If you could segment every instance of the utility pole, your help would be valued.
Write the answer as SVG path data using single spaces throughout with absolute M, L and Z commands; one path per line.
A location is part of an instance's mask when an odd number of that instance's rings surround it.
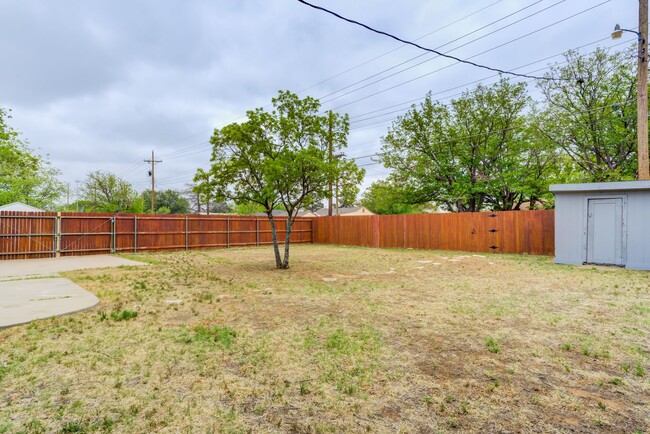
M 151 163 L 151 168 L 150 172 L 152 184 L 151 182 L 151 208 L 150 213 L 153 214 L 155 213 L 154 209 L 155 201 L 155 164 L 163 162 L 160 160 L 155 160 L 154 153 L 154 149 L 152 149 L 151 160 L 145 159 L 144 162 Z
M 333 161 L 333 139 L 332 135 L 333 125 L 332 126 L 333 120 L 333 115 L 331 109 L 328 114 L 328 122 L 329 126 L 328 130 L 329 160 L 330 167 Z M 333 184 L 331 178 L 329 181 L 329 188 L 328 211 L 328 216 L 332 216 L 333 198 Z
M 639 0 L 639 42 L 637 88 L 638 99 L 637 100 L 637 112 L 638 116 L 637 123 L 638 149 L 638 181 L 650 180 L 648 140 L 648 95 L 647 91 L 648 79 L 648 16 L 648 0 Z

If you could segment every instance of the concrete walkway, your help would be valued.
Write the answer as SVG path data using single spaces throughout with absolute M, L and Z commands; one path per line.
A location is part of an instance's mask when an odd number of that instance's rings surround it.
M 54 258 L 49 258 L 0 261 L 0 280 L 30 277 L 55 275 L 61 272 L 85 269 L 126 266 L 131 266 L 148 265 L 144 263 L 109 255 L 90 255 L 88 256 L 70 256 Z
M 27 323 L 37 319 L 43 319 L 76 312 L 91 308 L 98 304 L 99 300 L 96 296 L 67 279 L 61 278 L 48 278 L 44 279 L 36 279 L 0 282 L 0 328 Z
M 67 279 L 58 277 L 56 273 L 82 269 L 148 265 L 144 263 L 107 255 L 0 261 L 0 328 L 27 323 L 37 319 L 41 319 L 73 313 L 88 309 L 97 305 L 99 300 L 96 296 Z

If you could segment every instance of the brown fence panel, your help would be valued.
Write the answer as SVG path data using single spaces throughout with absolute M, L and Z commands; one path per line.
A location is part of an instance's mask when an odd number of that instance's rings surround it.
M 60 256 L 171 250 L 184 250 L 264 245 L 272 244 L 271 228 L 267 217 L 214 215 L 168 215 L 89 213 L 40 213 L 0 212 L 0 259 L 15 259 Z M 291 243 L 312 243 L 312 219 L 296 219 L 291 234 Z M 283 244 L 286 234 L 286 218 L 275 218 L 278 241 Z
M 22 212 L 0 211 L 0 260 L 52 257 L 56 255 L 56 228 L 57 222 L 56 213 L 48 212 Z
M 92 254 L 101 254 L 110 253 L 112 250 L 113 233 L 112 214 L 94 213 L 61 213 L 60 218 L 60 246 L 59 251 L 61 256 L 72 256 Z
M 466 251 L 471 252 L 522 253 L 541 255 L 554 255 L 554 210 L 541 210 L 539 211 L 523 211 L 402 215 L 349 216 L 323 217 L 313 219 L 313 242 L 317 243 L 389 248 L 405 248 Z

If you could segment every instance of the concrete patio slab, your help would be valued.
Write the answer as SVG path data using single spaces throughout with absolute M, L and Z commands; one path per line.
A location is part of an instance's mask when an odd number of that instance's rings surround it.
M 90 255 L 88 256 L 70 256 L 55 258 L 48 258 L 0 261 L 0 281 L 5 280 L 30 277 L 55 275 L 60 272 L 96 268 L 149 265 L 148 264 L 118 257 L 110 255 Z
M 0 282 L 0 328 L 27 323 L 37 319 L 43 319 L 77 312 L 91 308 L 98 304 L 99 300 L 96 296 L 65 278 L 39 278 L 39 279 L 5 281 Z

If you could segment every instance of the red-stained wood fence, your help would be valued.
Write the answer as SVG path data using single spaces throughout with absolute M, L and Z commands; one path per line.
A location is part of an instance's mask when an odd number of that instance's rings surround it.
M 91 213 L 13 212 L 0 212 L 0 259 L 16 259 L 97 254 L 171 250 L 189 250 L 209 248 L 224 248 L 242 246 L 256 246 L 272 244 L 271 225 L 266 217 L 211 215 L 168 215 Z M 296 219 L 291 234 L 291 243 L 312 243 L 312 219 Z M 283 243 L 286 233 L 286 218 L 275 218 L 278 239 Z
M 465 251 L 472 252 L 487 252 L 550 255 L 554 255 L 554 211 L 550 210 L 532 211 L 485 212 L 477 213 L 451 213 L 404 215 L 345 216 L 313 218 L 313 243 L 389 248 L 404 248 Z
M 231 216 L 68 213 L 50 213 L 0 212 L 0 260 L 109 253 L 121 253 L 168 250 L 186 250 L 267 245 L 272 243 L 271 229 L 267 217 Z M 547 255 L 554 255 L 554 210 L 472 213 L 331 217 L 297 219 L 291 234 L 291 243 L 316 243 L 388 248 L 405 248 Z M 278 237 L 281 243 L 285 238 L 286 218 L 275 218 Z

